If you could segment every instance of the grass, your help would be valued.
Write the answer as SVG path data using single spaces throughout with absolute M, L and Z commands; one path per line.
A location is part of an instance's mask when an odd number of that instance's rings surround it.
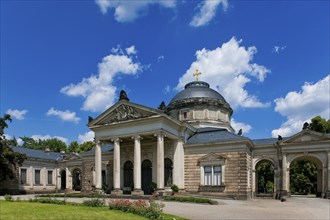
M 125 213 L 120 211 L 114 210 L 109 210 L 109 206 L 101 207 L 89 207 L 78 205 L 80 206 L 66 205 L 49 204 L 30 202 L 9 202 L 0 200 L 0 219 L 12 220 L 16 220 L 18 219 L 23 220 L 25 219 L 42 220 L 46 219 L 51 220 L 78 220 L 91 219 L 96 220 L 100 219 L 104 220 L 111 219 L 121 220 L 132 219 L 147 219 L 141 216 L 129 213 Z M 184 218 L 173 215 L 163 213 L 164 220 L 187 220 Z
M 119 219 L 117 220 L 126 219 L 147 219 L 137 215 L 122 212 L 114 210 L 111 210 L 107 207 L 102 207 L 94 208 L 96 207 L 75 206 L 67 205 L 45 204 L 29 202 L 14 202 L 0 201 L 0 219 L 12 220 L 22 219 L 45 220 L 43 219 L 54 220 L 78 220 L 91 219 L 95 220 L 102 219 Z

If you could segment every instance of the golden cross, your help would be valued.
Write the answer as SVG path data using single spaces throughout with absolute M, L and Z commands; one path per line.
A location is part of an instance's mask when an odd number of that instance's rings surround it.
M 201 72 L 198 71 L 198 69 L 196 69 L 196 72 L 192 75 L 196 77 L 196 81 L 198 81 L 198 76 L 201 75 Z

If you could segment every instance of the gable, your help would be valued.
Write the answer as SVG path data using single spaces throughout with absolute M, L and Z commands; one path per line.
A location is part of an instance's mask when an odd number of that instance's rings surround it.
M 63 159 L 66 161 L 82 160 L 84 159 L 77 153 L 72 153 L 70 154 L 66 157 Z
M 210 165 L 224 165 L 226 160 L 226 158 L 221 156 L 214 153 L 210 153 L 202 157 L 198 160 L 198 162 L 201 166 Z
M 102 125 L 106 125 L 117 122 L 121 122 L 131 120 L 150 117 L 158 114 L 157 110 L 155 109 L 150 108 L 131 103 L 132 102 L 124 101 L 125 100 L 118 102 L 103 113 L 95 119 L 88 124 L 89 126 Z
M 305 129 L 298 133 L 290 137 L 289 137 L 282 142 L 283 143 L 294 143 L 309 142 L 326 140 L 330 140 L 330 138 L 324 134 L 322 133 L 317 132 L 309 130 L 310 129 Z

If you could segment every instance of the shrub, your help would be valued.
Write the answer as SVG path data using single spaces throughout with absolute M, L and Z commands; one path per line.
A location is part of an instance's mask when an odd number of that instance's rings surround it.
M 150 219 L 161 219 L 162 217 L 162 212 L 163 204 L 155 202 L 156 201 L 151 200 L 148 202 L 141 200 L 131 202 L 128 200 L 112 200 L 109 204 L 109 208 L 111 209 L 120 210 L 124 212 L 128 212 L 143 216 Z
M 9 194 L 5 194 L 4 197 L 6 201 L 13 201 L 13 199 L 11 195 Z
M 66 203 L 66 201 L 65 200 L 61 200 L 48 198 L 38 198 L 34 199 L 29 199 L 29 202 L 47 203 L 48 204 L 56 204 L 65 205 Z
M 103 200 L 96 198 L 94 199 L 88 200 L 84 200 L 83 203 L 83 205 L 93 207 L 101 207 L 105 205 L 105 201 L 103 198 Z
M 202 203 L 217 204 L 217 202 L 213 200 L 205 198 L 193 197 L 184 197 L 170 196 L 166 196 L 162 198 L 165 200 L 170 201 L 189 202 L 198 203 Z
M 171 188 L 173 191 L 174 192 L 178 192 L 179 190 L 178 186 L 175 184 L 174 183 L 171 187 Z

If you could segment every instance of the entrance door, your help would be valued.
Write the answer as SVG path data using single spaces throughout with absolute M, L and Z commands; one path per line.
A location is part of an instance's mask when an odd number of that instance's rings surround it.
M 126 163 L 125 161 L 124 168 L 124 187 L 130 187 L 132 191 L 134 186 L 133 177 L 133 163 L 131 161 L 127 161 Z
M 142 163 L 142 189 L 144 192 L 144 194 L 151 194 L 151 190 L 150 186 L 152 182 L 152 164 L 150 160 L 144 160 Z
M 61 190 L 65 190 L 66 188 L 66 171 L 64 170 L 62 170 L 60 174 L 61 178 Z

